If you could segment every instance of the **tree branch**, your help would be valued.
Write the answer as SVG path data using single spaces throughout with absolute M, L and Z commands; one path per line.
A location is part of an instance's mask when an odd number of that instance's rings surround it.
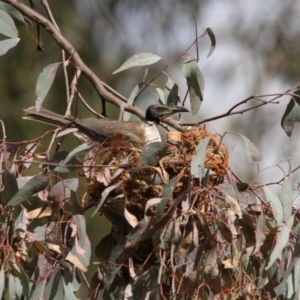
M 82 74 L 89 80 L 97 92 L 101 99 L 104 99 L 118 107 L 123 109 L 136 115 L 141 118 L 144 118 L 145 114 L 142 110 L 134 106 L 127 104 L 122 98 L 118 96 L 118 93 L 113 93 L 111 89 L 109 90 L 105 87 L 101 80 L 96 75 L 84 62 L 74 47 L 57 29 L 50 20 L 46 18 L 37 12 L 21 2 L 16 0 L 2 0 L 5 2 L 13 6 L 24 15 L 33 21 L 41 26 L 50 33 L 52 37 L 59 46 L 60 48 L 64 50 L 71 56 L 71 60 L 76 67 L 81 70 Z M 185 130 L 182 126 L 172 119 L 164 120 L 164 122 L 170 126 L 180 131 Z

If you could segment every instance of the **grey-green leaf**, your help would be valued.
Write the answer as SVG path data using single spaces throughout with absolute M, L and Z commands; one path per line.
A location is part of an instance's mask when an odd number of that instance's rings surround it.
M 127 102 L 128 105 L 133 105 L 136 98 L 135 98 L 137 94 L 140 89 L 144 84 L 145 83 L 138 83 L 140 84 L 136 85 L 130 94 L 130 95 Z M 131 113 L 126 111 L 124 111 L 123 120 L 124 121 L 128 121 L 130 119 L 131 115 Z
M 258 148 L 247 138 L 239 134 L 236 135 L 238 135 L 243 139 L 244 145 L 245 155 L 245 159 L 247 163 L 251 163 L 254 161 L 259 161 L 262 159 L 262 155 Z
M 13 38 L 17 38 L 18 36 L 18 31 L 11 16 L 4 11 L 0 10 L 0 33 L 8 37 Z
M 151 65 L 157 62 L 162 59 L 161 57 L 151 53 L 145 52 L 137 54 L 136 54 L 131 57 L 122 64 L 118 69 L 113 72 L 113 74 L 115 74 L 130 68 L 138 66 L 146 66 Z
M 298 91 L 294 92 L 295 96 L 291 98 L 290 102 L 288 104 L 281 121 L 281 125 L 285 132 L 288 136 L 291 136 L 296 122 L 300 122 L 300 90 L 296 90 Z
M 87 151 L 93 147 L 93 145 L 88 143 L 84 143 L 80 145 L 72 150 L 65 159 L 64 162 L 65 163 L 66 163 L 72 159 L 75 155 L 85 154 Z
M 41 175 L 37 175 L 29 180 L 14 196 L 7 204 L 6 206 L 15 206 L 21 203 L 27 199 L 29 197 L 40 191 L 44 190 L 48 184 L 49 179 L 47 176 Z
M 25 26 L 25 21 L 23 15 L 16 9 L 12 6 L 8 4 L 1 1 L 0 4 L 0 9 L 1 11 L 5 11 L 7 13 L 13 18 L 17 27 L 20 26 Z
M 286 177 L 283 182 L 282 191 L 281 190 L 281 195 L 283 210 L 283 221 L 286 222 L 291 217 L 292 213 L 292 207 L 293 203 L 292 190 L 291 184 L 288 178 L 289 177 Z
M 142 148 L 141 157 L 142 162 L 146 164 L 147 165 L 153 166 L 157 164 L 159 161 L 165 154 L 168 148 L 168 144 L 167 143 L 159 142 L 154 142 L 147 145 Z
M 285 225 L 284 223 L 277 233 L 277 236 L 276 243 L 272 252 L 270 256 L 269 262 L 267 266 L 266 265 L 266 269 L 269 269 L 273 264 L 278 257 L 282 254 L 283 250 L 287 243 L 289 239 L 290 232 L 293 225 L 294 219 L 294 215 L 288 220 L 287 221 Z
M 282 205 L 280 201 L 276 195 L 266 186 L 264 188 L 264 199 L 271 205 L 272 211 L 272 212 L 277 223 L 276 225 L 278 226 L 282 225 L 283 221 L 283 212 Z
M 207 30 L 206 31 L 211 41 L 211 46 L 207 56 L 207 58 L 212 55 L 213 51 L 214 51 L 216 44 L 216 40 L 213 30 L 209 27 L 205 29 Z
M 2 299 L 4 289 L 5 283 L 5 278 L 4 267 L 3 265 L 0 269 L 0 298 Z
M 104 202 L 112 190 L 113 190 L 119 186 L 119 183 L 108 187 L 102 192 L 101 196 L 101 200 L 96 209 L 92 215 L 91 217 L 93 217 L 100 209 L 104 203 Z
M 197 154 L 193 155 L 191 163 L 191 175 L 197 178 L 202 179 L 205 173 L 205 162 L 207 147 L 210 140 L 210 137 L 207 137 L 200 141 L 196 148 L 196 153 Z
M 0 56 L 4 55 L 7 51 L 14 47 L 18 43 L 20 39 L 18 38 L 9 38 L 11 39 L 7 39 L 0 41 Z
M 164 95 L 164 91 L 160 88 L 156 88 L 156 92 L 157 98 L 160 104 L 165 105 L 166 105 L 166 100 Z
M 204 84 L 204 78 L 200 69 L 197 64 L 197 62 L 196 58 L 189 56 L 186 60 L 183 65 L 183 73 L 187 80 L 188 88 L 189 86 L 189 91 L 191 106 L 191 111 L 192 115 L 196 115 L 198 112 L 200 108 L 201 104 L 203 100 Z
M 164 99 L 167 99 L 167 106 L 177 106 L 180 101 L 180 94 L 178 85 L 170 78 L 169 78 L 165 86 L 164 95 Z M 178 121 L 180 117 L 180 114 L 179 113 L 172 115 L 172 117 L 173 119 Z
M 39 75 L 36 86 L 36 108 L 37 112 L 39 111 L 45 98 L 48 93 L 56 75 L 57 69 L 60 64 L 61 63 L 54 63 L 45 67 L 43 70 Z

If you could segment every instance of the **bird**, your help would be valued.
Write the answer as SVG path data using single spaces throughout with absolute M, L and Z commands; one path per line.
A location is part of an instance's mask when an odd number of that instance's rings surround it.
M 87 137 L 94 142 L 99 142 L 106 146 L 110 145 L 114 139 L 121 137 L 122 146 L 128 146 L 141 147 L 150 143 L 162 141 L 158 128 L 158 125 L 160 121 L 178 112 L 188 112 L 188 109 L 182 106 L 150 105 L 146 111 L 144 122 L 134 121 L 119 121 L 92 117 L 86 118 L 76 118 L 72 116 L 66 116 L 66 117 L 43 108 L 38 111 L 36 110 L 35 105 L 24 110 L 25 113 L 23 119 L 27 119 L 62 127 L 67 127 L 76 128 L 80 134 Z

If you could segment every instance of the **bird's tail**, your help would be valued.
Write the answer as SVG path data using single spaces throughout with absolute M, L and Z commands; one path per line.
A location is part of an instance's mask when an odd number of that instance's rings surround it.
M 59 126 L 65 126 L 69 124 L 70 124 L 71 120 L 66 119 L 64 116 L 58 114 L 43 108 L 41 108 L 39 112 L 37 112 L 35 107 L 33 106 L 24 110 L 25 114 L 24 113 L 23 119 L 35 120 L 44 123 Z

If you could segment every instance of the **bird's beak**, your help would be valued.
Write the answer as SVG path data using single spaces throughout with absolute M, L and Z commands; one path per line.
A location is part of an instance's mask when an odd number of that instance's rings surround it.
M 189 110 L 182 106 L 178 107 L 174 106 L 159 106 L 157 110 L 159 117 L 159 118 L 163 119 L 167 117 L 176 113 L 183 112 L 189 112 Z

